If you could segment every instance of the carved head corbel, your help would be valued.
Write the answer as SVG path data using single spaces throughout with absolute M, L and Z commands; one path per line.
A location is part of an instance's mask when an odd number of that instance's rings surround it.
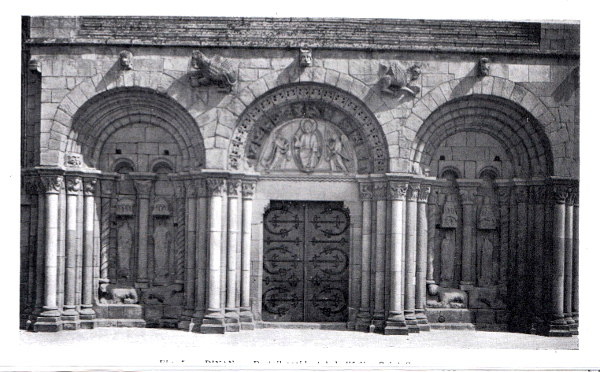
M 487 58 L 483 57 L 479 59 L 477 69 L 478 76 L 482 77 L 491 75 L 490 74 L 490 63 L 489 58 Z
M 30 71 L 34 72 L 41 73 L 42 65 L 40 61 L 36 59 L 31 59 L 29 62 L 28 67 Z
M 305 67 L 311 67 L 313 64 L 312 50 L 310 49 L 300 49 L 299 60 L 299 65 L 304 68 Z
M 126 50 L 124 50 L 119 53 L 119 61 L 120 65 L 123 70 L 132 70 L 133 68 L 133 55 L 130 51 Z

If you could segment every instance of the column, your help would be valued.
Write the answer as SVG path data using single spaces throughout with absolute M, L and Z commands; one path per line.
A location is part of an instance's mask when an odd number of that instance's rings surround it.
M 464 290 L 473 287 L 475 283 L 474 269 L 475 247 L 474 234 L 475 230 L 474 205 L 475 198 L 477 194 L 477 189 L 478 183 L 459 182 L 459 186 L 462 204 L 462 216 L 463 220 L 462 227 L 462 254 L 460 287 Z
M 237 255 L 238 227 L 238 195 L 241 182 L 239 179 L 232 179 L 227 182 L 228 207 L 227 222 L 227 253 L 226 294 L 225 319 L 227 332 L 240 332 L 240 327 L 239 310 L 236 306 L 237 295 L 236 290 Z
M 438 223 L 439 219 L 438 198 L 440 190 L 439 187 L 433 187 L 431 191 L 427 207 L 427 216 L 429 224 L 431 227 L 428 231 L 427 254 L 427 264 L 426 285 L 435 284 L 434 274 L 435 276 L 434 257 L 434 252 L 436 245 L 436 233 L 437 229 L 434 228 L 436 223 Z
M 579 189 L 577 184 L 573 191 L 573 252 L 572 293 L 572 317 L 574 321 L 574 324 L 571 328 L 572 334 L 577 335 L 579 334 L 578 330 L 579 326 L 579 294 L 578 296 L 579 288 L 579 239 L 578 235 L 579 229 Z
M 510 217 L 509 213 L 510 199 L 510 186 L 506 182 L 498 181 L 497 195 L 499 204 L 499 222 L 500 238 L 499 273 L 498 280 L 500 285 L 506 285 L 508 277 L 508 256 L 509 248 L 510 226 Z
M 565 320 L 570 329 L 575 328 L 575 323 L 572 317 L 572 299 L 573 277 L 573 193 L 571 188 L 569 194 L 566 200 L 565 209 L 565 267 L 564 290 L 564 310 Z
M 536 185 L 531 187 L 530 194 L 534 205 L 533 243 L 531 247 L 533 251 L 533 270 L 529 269 L 533 273 L 532 298 L 534 312 L 533 317 L 533 332 L 538 334 L 543 326 L 544 313 L 545 309 L 543 297 L 544 289 L 544 243 L 545 221 L 545 202 L 547 197 L 545 185 Z
M 427 211 L 428 205 L 427 203 L 431 188 L 429 185 L 421 185 L 417 202 L 417 219 L 416 262 L 415 308 L 416 318 L 418 326 L 421 331 L 429 331 L 430 329 L 425 312 L 426 302 L 426 293 L 428 265 L 428 220 Z
M 516 228 L 516 235 L 514 263 L 515 269 L 512 275 L 515 302 L 512 308 L 512 315 L 510 329 L 523 332 L 530 332 L 530 319 L 531 312 L 529 299 L 527 295 L 527 287 L 533 284 L 528 282 L 527 276 L 530 264 L 527 260 L 529 224 L 528 209 L 529 193 L 528 186 L 521 181 L 515 181 L 515 186 L 514 191 L 517 215 Z
M 222 214 L 222 200 L 226 185 L 226 178 L 207 178 L 207 187 L 210 198 L 210 215 L 209 246 L 208 269 L 208 291 L 207 310 L 200 328 L 200 333 L 225 333 L 225 328 L 224 317 L 222 313 L 220 294 L 221 288 L 220 278 L 221 274 L 220 270 L 221 264 L 221 242 L 222 226 L 221 222 Z
M 253 199 L 256 187 L 256 181 L 243 180 L 242 185 L 242 236 L 241 253 L 242 257 L 241 266 L 241 290 L 240 313 L 241 330 L 255 330 L 254 319 L 251 309 L 250 300 L 251 259 L 251 229 L 252 217 Z
M 384 334 L 389 335 L 407 335 L 409 332 L 404 315 L 403 296 L 403 246 L 405 237 L 404 234 L 404 213 L 403 209 L 409 182 L 401 181 L 390 181 L 389 188 L 389 195 L 392 201 L 392 218 L 390 250 L 390 273 L 391 277 L 390 286 L 390 294 L 389 315 L 385 325 Z M 378 222 L 378 231 L 380 226 Z
M 41 174 L 41 179 L 45 194 L 45 238 L 44 275 L 43 302 L 42 311 L 38 316 L 34 325 L 34 331 L 39 332 L 54 332 L 62 330 L 62 326 L 60 318 L 60 313 L 57 306 L 57 264 L 58 242 L 58 210 L 59 194 L 61 190 L 63 182 L 63 176 L 52 174 Z
M 411 182 L 408 189 L 406 196 L 405 231 L 404 230 L 405 246 L 404 265 L 405 269 L 404 276 L 404 314 L 409 333 L 419 333 L 419 328 L 417 322 L 415 309 L 416 279 L 417 243 L 417 201 L 420 190 L 420 184 Z M 393 218 L 392 225 L 397 221 Z M 395 200 L 391 201 L 393 205 Z
M 100 279 L 109 279 L 109 260 L 110 240 L 112 216 L 112 208 L 115 186 L 115 178 L 111 177 L 103 176 L 100 181 L 101 191 L 101 219 L 100 230 L 101 228 L 100 237 Z
M 97 182 L 97 178 L 85 177 L 83 181 L 84 207 L 84 226 L 83 247 L 82 300 L 80 312 L 81 324 L 81 328 L 94 328 L 95 313 L 93 309 L 94 287 L 93 279 L 94 261 L 94 223 L 95 201 L 95 190 Z
M 368 331 L 372 321 L 370 310 L 370 278 L 371 272 L 370 268 L 371 262 L 371 244 L 372 234 L 371 230 L 372 218 L 371 207 L 373 196 L 373 185 L 364 181 L 360 183 L 359 189 L 362 202 L 362 228 L 361 257 L 361 288 L 360 307 L 357 316 L 356 330 L 363 331 Z
M 64 330 L 74 330 L 79 329 L 79 314 L 76 309 L 76 296 L 77 274 L 76 256 L 77 254 L 77 224 L 78 214 L 77 201 L 78 195 L 82 188 L 82 180 L 80 176 L 70 175 L 65 177 L 66 185 L 66 204 L 67 208 L 66 219 L 66 235 L 65 280 L 65 301 L 62 316 Z
M 185 180 L 185 190 L 186 216 L 185 220 L 184 253 L 185 260 L 184 265 L 183 290 L 185 294 L 184 308 L 178 328 L 188 329 L 193 315 L 195 306 L 194 297 L 196 271 L 195 273 L 196 230 L 196 200 L 197 194 L 196 185 L 194 180 Z
M 376 209 L 376 214 L 374 217 L 376 224 L 374 260 L 375 265 L 374 270 L 374 305 L 373 322 L 374 330 L 378 331 L 382 331 L 384 327 L 385 317 L 385 308 L 384 304 L 385 298 L 385 258 L 386 230 L 386 220 L 387 186 L 382 180 L 373 184 Z
M 152 185 L 152 180 L 148 179 L 134 179 L 134 181 L 137 193 L 139 208 L 138 248 L 137 257 L 138 261 L 136 287 L 139 288 L 148 288 L 148 254 L 147 250 L 148 246 L 148 230 L 149 202 L 150 192 Z
M 552 195 L 554 203 L 553 236 L 553 249 L 552 260 L 550 269 L 551 273 L 550 277 L 551 285 L 551 305 L 552 311 L 549 328 L 549 336 L 570 336 L 571 334 L 564 315 L 564 290 L 565 268 L 565 236 L 566 208 L 566 200 L 569 194 L 569 186 L 562 184 L 556 184 L 552 186 Z

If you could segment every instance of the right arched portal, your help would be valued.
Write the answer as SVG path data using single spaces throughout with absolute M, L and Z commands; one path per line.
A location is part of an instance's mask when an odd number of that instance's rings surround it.
M 472 322 L 479 328 L 495 328 L 529 332 L 538 328 L 544 323 L 542 306 L 550 292 L 544 279 L 548 271 L 552 231 L 552 214 L 546 201 L 545 179 L 553 173 L 553 164 L 549 141 L 538 121 L 522 107 L 502 98 L 480 95 L 473 95 L 451 101 L 434 111 L 418 131 L 413 148 L 413 161 L 438 179 L 433 186 L 428 207 L 428 250 L 429 254 L 428 283 L 465 293 L 466 303 L 441 303 L 435 295 L 428 298 L 429 318 L 432 323 L 439 321 Z

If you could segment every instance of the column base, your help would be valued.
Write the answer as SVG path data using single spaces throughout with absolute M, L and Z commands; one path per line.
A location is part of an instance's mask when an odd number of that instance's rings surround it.
M 225 328 L 226 332 L 240 332 L 241 328 L 240 323 L 239 312 L 238 314 L 237 309 L 226 309 L 225 318 Z
M 56 309 L 48 309 L 39 314 L 35 321 L 33 325 L 33 332 L 57 332 L 63 330 L 62 325 L 61 316 L 60 312 Z
M 406 321 L 403 314 L 398 314 L 390 313 L 389 317 L 385 323 L 384 331 L 384 335 L 409 335 L 409 330 L 407 326 Z M 415 323 L 416 326 L 416 320 Z
M 209 308 L 209 313 L 205 315 L 203 319 L 202 318 L 202 323 L 200 327 L 200 333 L 205 334 L 225 334 L 226 330 L 225 323 L 225 319 L 223 315 L 217 310 L 210 310 Z
M 369 332 L 369 329 L 372 323 L 372 319 L 368 309 L 360 309 L 355 323 L 355 329 L 356 331 L 365 332 Z
M 419 327 L 414 313 L 409 314 L 411 315 L 405 314 L 405 322 L 408 329 L 409 333 L 419 333 Z
M 570 326 L 571 333 L 574 335 L 578 335 L 579 334 L 578 330 L 579 326 L 579 318 L 577 313 L 573 313 L 573 319 L 574 323 L 571 325 Z
M 194 315 L 194 311 L 191 309 L 185 309 L 180 316 L 179 319 L 177 326 L 178 329 L 186 330 L 190 330 L 190 325 L 192 321 Z
M 95 320 L 96 319 L 96 315 L 95 311 L 91 308 L 91 305 L 83 305 L 86 307 L 82 307 L 79 313 L 80 325 L 81 329 L 91 329 L 95 328 L 96 323 Z
M 242 310 L 239 317 L 240 325 L 242 330 L 254 330 L 255 328 L 254 316 L 250 310 Z
M 80 329 L 80 325 L 79 314 L 75 309 L 69 309 L 64 311 L 61 317 L 62 329 L 63 330 L 76 330 Z
M 375 311 L 373 315 L 369 330 L 370 333 L 374 333 L 383 332 L 386 324 L 385 316 L 384 312 Z
M 565 319 L 559 319 L 561 320 L 556 320 L 551 322 L 548 329 L 548 336 L 553 337 L 571 337 L 572 335 L 569 325 L 566 323 Z
M 419 328 L 420 331 L 430 331 L 431 328 L 427 320 L 427 318 L 423 310 L 417 310 L 416 314 L 417 324 Z

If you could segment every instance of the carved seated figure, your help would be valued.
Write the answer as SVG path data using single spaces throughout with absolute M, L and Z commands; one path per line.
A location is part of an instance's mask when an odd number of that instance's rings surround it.
M 428 293 L 427 306 L 431 308 L 466 308 L 467 300 L 467 293 L 464 291 L 459 289 L 442 287 L 435 284 L 429 284 L 427 290 Z
M 176 283 L 178 284 L 174 284 L 166 286 L 158 286 L 151 288 L 147 290 L 143 293 L 142 300 L 144 304 L 153 304 L 180 305 L 182 301 L 183 293 L 182 294 L 183 288 L 182 284 Z
M 191 64 L 193 68 L 197 69 L 200 75 L 192 75 L 192 86 L 198 86 L 215 84 L 220 88 L 224 90 L 231 91 L 232 86 L 237 82 L 237 75 L 235 69 L 231 60 L 220 56 L 216 56 L 210 59 L 201 52 L 196 50 L 197 51 L 193 51 Z
M 139 299 L 135 288 L 115 285 L 109 284 L 109 279 L 100 279 L 99 294 L 99 302 L 102 304 L 137 304 Z
M 384 70 L 383 75 L 380 80 L 381 88 L 382 92 L 395 95 L 399 91 L 405 91 L 414 96 L 419 93 L 420 87 L 408 85 L 417 80 L 421 73 L 420 66 L 415 65 L 406 70 L 402 70 L 399 64 L 396 62 L 389 65 L 381 64 Z

